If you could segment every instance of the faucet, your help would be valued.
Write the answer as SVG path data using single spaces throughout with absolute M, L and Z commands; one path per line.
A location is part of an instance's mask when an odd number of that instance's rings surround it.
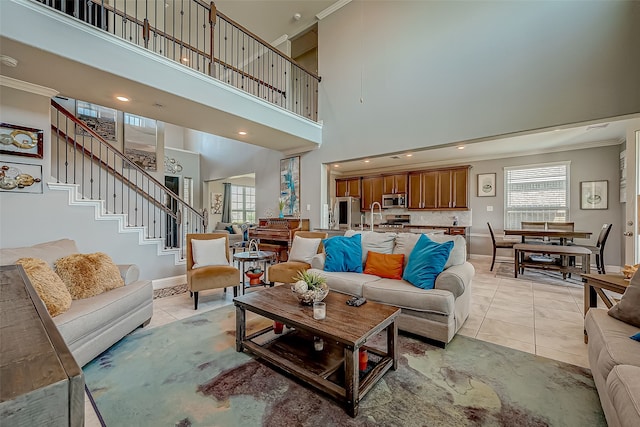
M 381 205 L 380 203 L 376 201 L 377 202 L 373 202 L 371 206 L 371 231 L 373 231 L 374 225 L 374 211 L 375 205 L 377 205 L 379 209 L 379 215 L 382 220 L 383 217 Z

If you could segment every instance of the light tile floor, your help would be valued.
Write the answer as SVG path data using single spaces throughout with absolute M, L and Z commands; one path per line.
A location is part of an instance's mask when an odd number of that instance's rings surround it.
M 583 288 L 581 284 L 562 280 L 558 274 L 556 279 L 552 273 L 544 281 L 533 281 L 526 271 L 516 279 L 497 274 L 501 264 L 497 261 L 493 271 L 489 271 L 490 259 L 472 259 L 476 271 L 472 286 L 472 303 L 470 315 L 459 334 L 576 365 L 588 368 L 587 347 L 583 340 Z M 200 292 L 198 311 L 193 310 L 193 302 L 187 293 L 154 300 L 154 313 L 148 328 L 153 328 L 227 305 L 232 303 L 233 293 L 230 289 L 225 293 L 221 290 Z M 100 426 L 87 400 L 86 409 L 86 426 Z M 599 300 L 599 306 L 604 304 Z

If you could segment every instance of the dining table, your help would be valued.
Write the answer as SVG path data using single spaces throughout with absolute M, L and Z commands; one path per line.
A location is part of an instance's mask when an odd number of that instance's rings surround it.
M 522 243 L 525 243 L 525 238 L 530 237 L 539 237 L 543 238 L 546 237 L 559 239 L 561 245 L 566 245 L 568 239 L 579 238 L 591 238 L 592 232 L 588 231 L 572 230 L 574 231 L 566 230 L 558 230 L 536 229 L 505 229 L 504 232 L 505 236 L 510 235 L 520 235 L 522 239 Z

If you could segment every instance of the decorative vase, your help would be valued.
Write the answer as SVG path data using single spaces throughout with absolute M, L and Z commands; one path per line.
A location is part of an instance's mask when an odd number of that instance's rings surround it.
M 279 218 L 284 218 L 283 212 L 281 209 L 279 213 Z
M 250 280 L 249 279 L 249 284 L 252 285 L 257 285 L 261 284 L 261 279 L 260 279 L 263 274 L 263 271 L 257 271 L 255 272 L 251 270 L 250 270 L 245 273 Z

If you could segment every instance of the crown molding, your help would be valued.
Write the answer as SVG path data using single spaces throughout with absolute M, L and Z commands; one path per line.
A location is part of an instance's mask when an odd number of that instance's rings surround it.
M 53 89 L 31 83 L 26 82 L 9 77 L 0 75 L 0 86 L 10 87 L 11 88 L 51 98 L 57 95 L 59 92 Z
M 351 0 L 338 0 L 330 6 L 315 15 L 318 20 L 321 20 L 325 18 L 331 14 L 335 12 L 347 4 L 351 2 Z

